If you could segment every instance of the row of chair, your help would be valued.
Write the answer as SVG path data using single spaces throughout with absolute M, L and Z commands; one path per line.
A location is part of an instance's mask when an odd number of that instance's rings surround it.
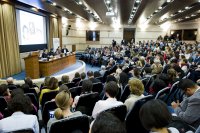
M 148 95 L 141 99 L 140 99 L 137 101 L 129 112 L 128 113 L 125 105 L 123 105 L 119 106 L 108 109 L 102 112 L 107 112 L 105 111 L 112 113 L 117 117 L 123 122 L 125 122 L 127 133 L 132 133 L 136 131 L 139 133 L 149 133 L 149 131 L 145 129 L 142 125 L 140 121 L 139 115 L 139 111 L 143 104 L 152 99 L 154 99 L 155 98 L 151 95 Z M 91 118 L 86 115 L 84 115 L 82 116 L 69 119 L 63 119 L 56 122 L 50 127 L 50 133 L 56 133 L 58 130 L 62 132 L 60 133 L 63 133 L 67 131 L 71 132 L 74 131 L 80 131 L 83 133 L 88 133 L 89 129 L 90 119 Z M 181 133 L 189 131 L 189 130 L 194 132 L 195 130 L 195 129 L 186 123 L 176 117 L 173 117 L 173 121 L 171 122 L 169 126 L 171 126 L 177 128 L 180 132 Z

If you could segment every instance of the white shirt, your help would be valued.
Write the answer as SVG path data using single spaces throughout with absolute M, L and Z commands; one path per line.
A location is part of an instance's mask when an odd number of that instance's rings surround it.
M 23 129 L 27 129 L 28 128 L 33 129 L 34 133 L 39 133 L 39 126 L 37 118 L 35 115 L 29 115 L 25 114 L 22 112 L 17 112 L 13 113 L 10 117 L 5 118 L 1 120 L 0 121 L 0 133 L 9 132 Z
M 118 106 L 123 105 L 123 103 L 119 101 L 118 101 L 114 98 L 108 98 L 105 100 L 100 100 L 97 102 L 96 103 L 93 110 L 92 115 L 93 118 L 96 118 L 99 113 L 107 109 Z

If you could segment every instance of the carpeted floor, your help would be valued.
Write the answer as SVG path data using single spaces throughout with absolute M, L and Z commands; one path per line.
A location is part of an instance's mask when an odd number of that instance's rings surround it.
M 82 64 L 81 62 L 77 61 L 76 64 L 75 64 L 71 66 L 67 67 L 64 69 L 50 76 L 55 76 L 65 73 L 69 72 L 80 67 Z M 23 80 L 24 79 L 26 75 L 25 71 L 22 71 L 22 72 L 12 76 L 14 79 L 19 80 Z M 86 72 L 90 70 L 92 71 L 96 71 L 100 70 L 100 67 L 94 66 L 92 67 L 91 65 L 87 64 L 86 65 Z

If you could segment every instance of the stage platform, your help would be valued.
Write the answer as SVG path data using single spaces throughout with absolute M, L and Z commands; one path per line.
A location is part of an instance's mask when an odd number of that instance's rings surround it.
M 73 78 L 75 73 L 77 72 L 82 73 L 82 72 L 86 72 L 86 66 L 85 62 L 78 60 L 77 60 L 75 64 L 65 68 L 65 69 L 62 70 L 50 76 L 54 76 L 55 77 L 60 81 L 62 76 L 64 75 L 68 75 L 71 81 Z M 24 84 L 24 79 L 26 76 L 26 75 L 25 71 L 23 71 L 20 73 L 12 76 L 14 79 L 14 84 Z M 44 82 L 44 77 L 36 79 L 33 79 L 33 82 L 40 86 L 40 84 Z M 0 84 L 5 83 L 6 83 L 6 79 L 0 79 Z

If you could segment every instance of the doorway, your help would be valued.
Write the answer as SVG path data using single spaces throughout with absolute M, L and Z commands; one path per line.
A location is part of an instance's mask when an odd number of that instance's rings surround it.
M 130 43 L 133 38 L 133 42 L 135 42 L 135 28 L 124 28 L 123 37 L 123 39 L 129 43 Z

